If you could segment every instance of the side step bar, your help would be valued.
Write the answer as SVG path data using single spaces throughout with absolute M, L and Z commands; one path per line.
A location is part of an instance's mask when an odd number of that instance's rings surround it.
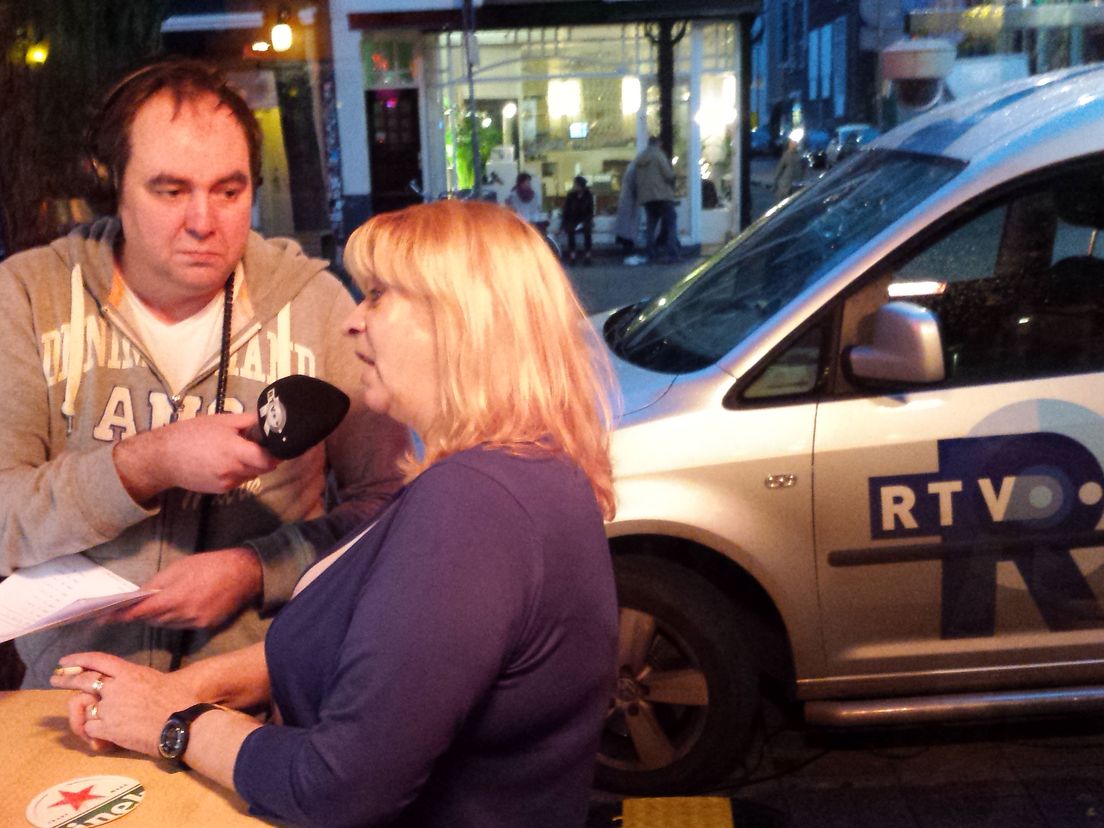
M 954 694 L 880 699 L 810 701 L 805 704 L 805 718 L 810 724 L 834 727 L 869 726 L 1008 718 L 1104 711 L 1104 687 L 1083 687 Z

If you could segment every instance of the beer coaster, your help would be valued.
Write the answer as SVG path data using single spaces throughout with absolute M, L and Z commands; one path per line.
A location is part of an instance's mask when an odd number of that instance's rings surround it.
M 144 797 L 144 785 L 129 777 L 110 775 L 95 775 L 76 778 L 53 786 L 35 796 L 27 806 L 26 819 L 37 828 L 78 828 L 103 825 L 124 816 L 140 804 Z

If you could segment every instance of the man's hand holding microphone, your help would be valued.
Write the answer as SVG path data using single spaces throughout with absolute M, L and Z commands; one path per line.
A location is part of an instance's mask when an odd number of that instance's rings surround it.
M 216 414 L 181 420 L 116 443 L 113 457 L 120 480 L 135 502 L 146 503 L 172 487 L 208 494 L 223 494 L 276 468 L 281 461 L 297 457 L 327 437 L 340 423 L 349 407 L 349 397 L 331 384 L 305 375 L 293 375 L 276 380 L 259 394 L 256 412 Z M 261 565 L 255 552 L 247 547 L 204 551 L 173 561 L 141 586 L 159 592 L 104 618 L 105 622 L 143 621 L 152 625 L 177 628 L 210 628 L 220 625 L 259 595 L 262 587 Z

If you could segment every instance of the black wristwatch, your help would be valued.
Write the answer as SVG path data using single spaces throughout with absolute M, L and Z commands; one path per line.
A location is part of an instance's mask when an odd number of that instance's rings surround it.
M 182 711 L 173 713 L 168 719 L 162 729 L 158 743 L 158 751 L 163 758 L 172 760 L 182 767 L 187 767 L 182 758 L 188 746 L 190 727 L 191 723 L 202 714 L 214 709 L 226 709 L 212 703 L 198 703 Z

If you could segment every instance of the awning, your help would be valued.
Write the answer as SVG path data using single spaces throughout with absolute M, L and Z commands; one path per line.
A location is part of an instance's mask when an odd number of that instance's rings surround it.
M 541 0 L 485 0 L 475 3 L 478 29 L 539 28 L 561 26 L 615 24 L 668 20 L 733 20 L 745 15 L 759 14 L 762 7 L 761 0 L 700 0 L 696 2 L 674 3 L 669 0 Z M 425 9 L 399 12 L 352 12 L 348 15 L 349 27 L 354 29 L 415 28 L 424 31 L 459 30 L 463 28 L 459 3 L 454 8 L 427 0 Z

